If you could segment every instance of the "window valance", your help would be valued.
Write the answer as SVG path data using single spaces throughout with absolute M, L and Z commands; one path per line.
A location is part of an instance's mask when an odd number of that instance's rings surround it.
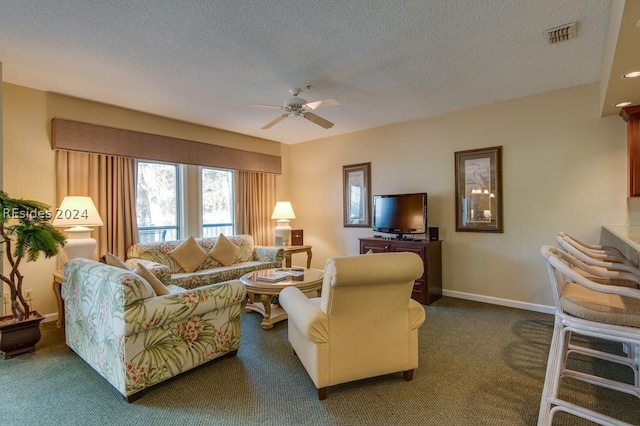
M 93 153 L 133 158 L 203 166 L 264 173 L 281 174 L 281 157 L 177 138 L 121 129 L 57 118 L 52 118 L 52 149 Z

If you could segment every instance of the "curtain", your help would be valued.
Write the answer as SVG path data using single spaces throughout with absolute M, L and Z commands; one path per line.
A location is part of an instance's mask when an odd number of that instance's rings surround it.
M 271 217 L 272 211 L 276 203 L 276 175 L 272 174 L 241 171 L 235 171 L 235 225 L 237 234 L 248 234 L 252 236 L 256 245 L 275 245 L 274 231 L 275 227 Z
M 138 233 L 135 208 L 135 160 L 130 158 L 57 150 L 56 154 L 57 174 L 57 188 L 58 206 L 65 196 L 70 195 L 91 196 L 105 225 L 93 230 L 92 235 L 98 242 L 98 257 L 110 252 L 124 260 L 129 246 L 138 242 Z

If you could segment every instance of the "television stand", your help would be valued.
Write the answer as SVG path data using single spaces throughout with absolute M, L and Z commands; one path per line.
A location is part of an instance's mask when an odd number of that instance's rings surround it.
M 424 275 L 415 281 L 411 297 L 420 303 L 428 305 L 434 302 L 442 297 L 442 288 L 441 241 L 413 240 L 395 239 L 391 237 L 375 238 L 360 238 L 360 254 L 366 253 L 370 250 L 375 253 L 392 252 L 412 252 L 418 254 L 424 263 Z

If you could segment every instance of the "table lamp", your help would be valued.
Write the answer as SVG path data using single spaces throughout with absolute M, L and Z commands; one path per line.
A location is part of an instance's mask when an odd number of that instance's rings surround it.
M 91 237 L 91 227 L 100 226 L 104 225 L 102 220 L 91 198 L 83 196 L 66 196 L 63 200 L 59 208 L 56 210 L 52 224 L 55 227 L 65 227 L 68 237 L 63 248 L 64 252 L 68 259 L 81 258 L 96 259 L 95 253 L 97 246 L 96 240 Z
M 286 246 L 290 245 L 291 237 L 291 232 L 290 219 L 295 219 L 296 217 L 290 202 L 286 201 L 277 202 L 272 214 L 271 219 L 275 219 L 277 223 L 275 230 L 275 241 L 277 246 Z

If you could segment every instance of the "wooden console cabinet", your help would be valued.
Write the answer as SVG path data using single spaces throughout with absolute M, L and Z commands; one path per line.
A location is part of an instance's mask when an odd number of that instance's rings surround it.
M 415 281 L 412 294 L 412 298 L 422 304 L 429 305 L 442 297 L 442 288 L 441 241 L 417 241 L 378 238 L 360 238 L 360 253 L 363 254 L 371 250 L 375 253 L 386 252 L 413 252 L 419 255 L 424 263 L 424 275 Z

